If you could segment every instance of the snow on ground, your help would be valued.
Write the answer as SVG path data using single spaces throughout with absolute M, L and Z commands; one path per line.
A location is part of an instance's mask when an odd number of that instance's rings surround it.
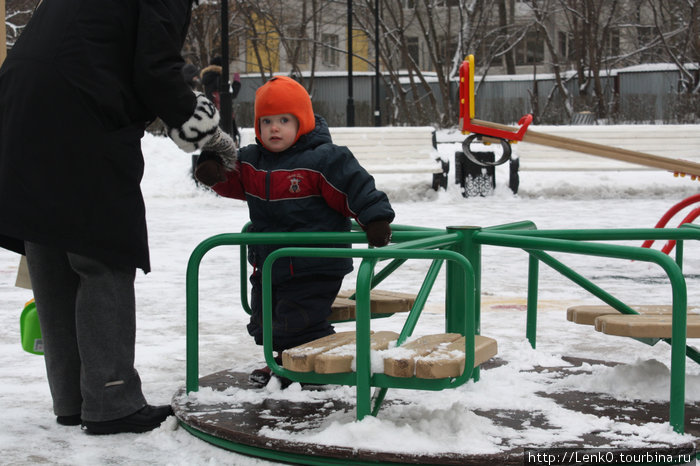
M 549 382 L 549 389 L 572 385 L 631 399 L 668 400 L 670 350 L 667 345 L 646 346 L 627 339 L 604 335 L 566 321 L 565 307 L 598 301 L 546 267 L 540 267 L 540 310 L 537 350 L 531 350 L 525 339 L 525 304 L 527 257 L 522 251 L 483 247 L 482 301 L 492 307 L 482 315 L 482 334 L 498 339 L 499 355 L 510 363 L 488 371 L 477 384 L 468 384 L 456 390 L 434 393 L 389 391 L 389 395 L 411 400 L 410 408 L 392 407 L 379 416 L 354 423 L 353 413 L 333 419 L 306 437 L 316 442 L 372 448 L 392 444 L 397 449 L 427 452 L 442 451 L 447 445 L 462 444 L 472 452 L 498 452 L 492 435 L 494 427 L 475 415 L 470 408 L 538 403 L 534 407 L 562 420 L 565 435 L 576 436 L 584 431 L 610 428 L 611 420 L 556 412 L 562 409 L 532 395 L 543 386 L 541 373 L 525 379 L 519 369 L 542 363 L 560 363 L 562 354 L 628 363 L 618 368 L 594 367 L 595 377 L 571 377 Z M 541 229 L 652 227 L 671 205 L 698 192 L 699 183 L 658 171 L 590 172 L 520 172 L 520 193 L 515 197 L 507 187 L 507 167 L 499 167 L 494 196 L 463 199 L 451 175 L 448 191 L 432 192 L 429 179 L 378 179 L 389 195 L 397 214 L 396 223 L 442 228 L 453 225 L 489 226 L 529 219 Z M 239 231 L 247 220 L 247 208 L 243 202 L 220 198 L 195 186 L 189 174 L 190 157 L 179 152 L 168 140 L 147 135 L 143 144 L 147 167 L 142 189 L 146 199 L 153 273 L 137 275 L 138 328 L 136 362 L 149 403 L 168 403 L 185 380 L 185 272 L 190 252 L 202 239 L 218 233 Z M 0 308 L 4 323 L 0 329 L 0 464 L 56 464 L 253 465 L 270 463 L 219 449 L 190 435 L 171 418 L 153 433 L 92 437 L 75 428 L 56 425 L 41 357 L 22 352 L 19 341 L 19 316 L 25 302 L 32 297 L 31 291 L 14 287 L 18 256 L 0 249 Z M 245 332 L 246 316 L 239 305 L 238 248 L 222 246 L 205 255 L 200 272 L 200 373 L 205 374 L 228 368 L 246 371 L 261 366 L 262 352 Z M 566 263 L 627 303 L 669 304 L 669 286 L 660 268 L 644 263 L 577 257 Z M 690 304 L 700 304 L 700 247 L 689 243 L 684 251 Z M 427 267 L 421 263 L 410 263 L 383 283 L 383 289 L 414 291 Z M 664 424 L 634 427 L 640 445 L 663 440 L 679 442 L 684 439 Z M 439 294 L 429 300 L 429 311 L 418 325 L 416 335 L 442 332 Z M 688 363 L 687 401 L 700 401 L 700 369 Z M 533 428 L 518 440 L 523 445 L 547 445 L 547 433 Z M 294 385 L 285 391 L 269 390 L 266 396 L 305 397 Z M 394 329 L 402 323 L 391 318 L 377 321 L 375 330 Z M 457 143 L 440 145 L 440 152 L 448 158 L 460 147 Z M 288 435 L 273 429 L 265 433 L 273 438 Z M 438 140 L 461 140 L 445 132 Z M 353 274 L 346 279 L 346 288 L 352 287 Z

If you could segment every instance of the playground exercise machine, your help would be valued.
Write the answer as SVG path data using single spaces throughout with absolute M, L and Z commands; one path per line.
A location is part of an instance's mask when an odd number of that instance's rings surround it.
M 532 122 L 532 115 L 528 114 L 519 119 L 518 128 L 475 119 L 474 78 L 474 56 L 470 54 L 460 67 L 459 74 L 459 113 L 460 117 L 459 126 L 463 134 L 470 134 L 463 143 L 463 150 L 468 159 L 477 166 L 490 167 L 502 164 L 511 159 L 511 143 L 521 141 L 564 149 L 670 171 L 677 176 L 689 175 L 695 181 L 700 175 L 700 164 L 685 160 L 675 159 L 563 137 L 527 130 Z M 476 141 L 486 144 L 496 143 L 501 145 L 503 149 L 501 157 L 493 162 L 475 156 L 470 146 Z
M 620 316 L 630 320 L 644 316 L 552 256 L 551 252 L 598 256 L 615 259 L 642 261 L 659 266 L 669 278 L 672 298 L 669 326 L 645 329 L 644 338 L 632 333 L 604 332 L 632 337 L 651 345 L 663 340 L 671 345 L 671 385 L 668 408 L 668 419 L 675 432 L 684 432 L 685 400 L 685 357 L 700 363 L 699 352 L 686 344 L 686 337 L 700 337 L 700 321 L 692 321 L 686 313 L 687 303 L 686 283 L 682 271 L 682 243 L 687 240 L 700 240 L 700 226 L 686 224 L 679 228 L 588 230 L 537 230 L 533 222 L 524 221 L 491 227 L 451 227 L 439 229 L 394 225 L 393 244 L 380 248 L 331 248 L 298 246 L 346 243 L 366 244 L 365 234 L 357 228 L 349 233 L 236 233 L 213 236 L 198 244 L 190 258 L 187 271 L 187 362 L 186 385 L 173 397 L 173 408 L 183 427 L 201 439 L 233 451 L 274 460 L 306 464 L 390 464 L 434 461 L 408 453 L 395 454 L 340 447 L 321 446 L 266 438 L 257 432 L 274 418 L 284 418 L 287 424 L 318 424 L 320 418 L 329 414 L 325 407 L 302 407 L 299 403 L 275 401 L 259 406 L 202 406 L 188 397 L 203 386 L 219 391 L 234 386 L 240 389 L 255 390 L 247 381 L 247 375 L 226 370 L 199 378 L 199 308 L 198 285 L 201 259 L 214 247 L 240 246 L 240 280 L 242 307 L 248 309 L 246 249 L 248 244 L 273 244 L 281 246 L 263 264 L 263 298 L 264 358 L 274 373 L 303 384 L 343 385 L 355 387 L 356 400 L 334 400 L 331 411 L 355 410 L 357 420 L 378 415 L 387 389 L 396 388 L 431 391 L 455 388 L 480 378 L 480 365 L 496 355 L 496 341 L 481 335 L 481 246 L 517 248 L 529 254 L 526 335 L 532 347 L 536 347 L 537 299 L 539 263 L 544 263 L 603 301 Z M 282 366 L 274 360 L 272 346 L 271 303 L 271 265 L 282 257 L 351 257 L 361 260 L 353 296 L 355 332 L 334 334 L 336 341 L 312 342 L 295 354 L 295 348 L 284 353 Z M 385 361 L 385 373 L 371 372 L 370 355 L 387 332 L 371 332 L 371 320 L 383 316 L 377 313 L 373 294 L 379 284 L 391 274 L 398 273 L 407 260 L 427 261 L 430 265 L 399 331 L 393 338 L 397 343 L 424 355 L 432 351 L 434 366 L 420 373 L 415 355 L 394 365 Z M 443 266 L 445 270 L 445 333 L 418 338 L 419 350 L 409 339 L 418 327 L 422 311 Z M 355 370 L 348 364 L 340 364 L 346 369 L 326 371 L 318 362 L 325 353 L 312 351 L 322 346 L 335 347 L 354 343 Z M 608 243 L 618 240 L 674 239 L 679 246 L 675 260 L 657 250 Z M 452 452 L 444 452 L 451 460 L 474 461 L 474 457 L 462 457 Z M 407 373 L 389 372 L 388 368 L 407 365 L 412 367 Z M 307 359 L 300 363 L 294 358 L 314 353 L 316 361 Z M 440 344 L 449 344 L 452 351 L 440 352 Z

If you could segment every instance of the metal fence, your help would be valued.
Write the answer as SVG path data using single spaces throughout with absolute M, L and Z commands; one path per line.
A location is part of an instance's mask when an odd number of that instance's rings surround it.
M 680 93 L 681 76 L 675 66 L 658 64 L 635 67 L 615 71 L 601 78 L 608 120 L 614 123 L 644 123 L 671 124 L 700 122 L 700 95 Z M 565 103 L 558 92 L 553 100 L 549 98 L 556 83 L 552 74 L 537 74 L 536 79 L 531 75 L 516 75 L 475 77 L 476 93 L 475 101 L 476 115 L 479 119 L 514 125 L 525 113 L 536 113 L 541 124 L 571 124 L 570 119 L 564 109 Z M 331 126 L 343 126 L 347 125 L 348 91 L 348 74 L 339 72 L 314 75 L 312 96 L 315 112 L 324 116 Z M 356 126 L 374 126 L 374 73 L 354 73 L 353 78 L 353 96 Z M 243 75 L 241 90 L 234 103 L 237 124 L 242 127 L 252 127 L 254 91 L 263 83 L 259 75 Z M 567 72 L 565 82 L 574 112 L 590 111 L 597 115 L 596 103 L 590 96 L 581 93 L 578 78 L 571 72 Z M 397 120 L 389 98 L 391 94 L 384 86 L 384 80 L 380 80 L 380 101 L 382 124 L 404 125 L 409 122 Z M 425 74 L 436 98 L 440 101 L 440 94 L 433 76 Z M 458 82 L 454 80 L 451 84 L 451 93 L 455 108 L 457 108 Z M 689 67 L 697 77 L 700 73 L 696 65 Z M 435 121 L 418 121 L 422 125 L 432 125 Z M 458 124 L 458 115 L 454 114 L 454 126 Z M 304 77 L 304 84 L 308 84 L 309 77 Z

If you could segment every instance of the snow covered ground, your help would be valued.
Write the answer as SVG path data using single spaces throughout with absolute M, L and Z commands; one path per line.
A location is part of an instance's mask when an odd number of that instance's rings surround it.
M 488 425 L 478 420 L 469 408 L 530 404 L 543 379 L 524 380 L 520 368 L 559 361 L 562 354 L 628 363 L 618 368 L 595 368 L 597 377 L 568 377 L 549 386 L 570 385 L 632 399 L 668 400 L 669 345 L 647 346 L 616 337 L 607 336 L 566 321 L 566 307 L 580 303 L 598 304 L 597 300 L 544 266 L 540 269 L 540 311 L 537 350 L 531 350 L 525 340 L 525 312 L 527 257 L 522 251 L 485 247 L 483 251 L 483 297 L 482 334 L 498 339 L 499 355 L 510 364 L 488 371 L 481 381 L 448 392 L 403 394 L 414 402 L 356 424 L 352 416 L 333 420 L 312 435 L 314 441 L 369 448 L 392 444 L 396 449 L 435 452 L 457 443 L 474 452 L 498 452 Z M 507 187 L 507 167 L 499 167 L 494 196 L 464 199 L 451 178 L 448 191 L 432 192 L 429 179 L 379 179 L 397 211 L 396 223 L 440 228 L 451 225 L 493 225 L 531 219 L 541 229 L 652 227 L 673 204 L 699 191 L 700 183 L 658 171 L 584 172 L 521 172 L 519 194 L 515 197 Z M 195 186 L 189 174 L 190 157 L 179 152 L 168 140 L 147 135 L 143 142 L 147 168 L 142 188 L 146 199 L 153 273 L 137 275 L 138 325 L 136 363 L 142 377 L 144 391 L 150 403 L 168 403 L 185 380 L 185 271 L 190 252 L 202 239 L 218 233 L 239 231 L 248 219 L 245 203 L 217 197 Z M 59 464 L 250 465 L 270 463 L 219 449 L 188 434 L 172 417 L 153 433 L 89 437 L 77 428 L 56 425 L 41 357 L 22 352 L 19 341 L 19 316 L 25 302 L 32 297 L 31 291 L 14 287 L 18 256 L 0 249 L 0 314 L 3 320 L 0 333 L 0 464 Z M 201 269 L 200 373 L 205 374 L 228 368 L 246 371 L 261 366 L 262 352 L 245 332 L 246 315 L 239 306 L 237 248 L 217 248 L 205 256 Z M 566 262 L 627 303 L 669 304 L 671 295 L 662 271 L 648 264 L 578 257 Z M 532 407 L 566 420 L 563 435 L 576 436 L 588 430 L 613 429 L 609 418 L 570 417 L 554 404 L 543 403 Z M 700 245 L 688 244 L 684 252 L 690 304 L 700 304 Z M 641 446 L 664 440 L 679 443 L 685 440 L 665 424 L 629 427 Z M 426 267 L 418 262 L 383 283 L 382 288 L 400 290 L 420 279 Z M 430 310 L 419 324 L 416 335 L 442 332 L 439 295 L 429 301 Z M 700 402 L 700 368 L 688 362 L 686 400 Z M 534 428 L 519 440 L 524 445 L 547 445 L 547 434 Z M 440 151 L 449 158 L 460 144 L 441 144 Z M 391 318 L 376 324 L 378 330 L 401 325 Z M 285 393 L 271 389 L 265 396 L 280 397 Z M 460 138 L 443 132 L 439 140 Z M 347 288 L 352 287 L 353 274 L 346 279 Z M 271 437 L 287 434 L 270 430 Z

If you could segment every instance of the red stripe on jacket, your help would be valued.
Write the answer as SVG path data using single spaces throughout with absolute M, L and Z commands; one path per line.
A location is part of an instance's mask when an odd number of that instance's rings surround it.
M 349 208 L 347 195 L 328 182 L 328 181 L 320 172 L 307 169 L 281 170 L 265 171 L 256 169 L 248 163 L 240 163 L 237 170 L 228 174 L 229 179 L 227 183 L 215 185 L 216 192 L 222 196 L 243 199 L 247 195 L 270 201 L 279 201 L 296 199 L 314 196 L 322 196 L 328 205 L 346 217 L 356 218 L 357 214 Z M 267 187 L 268 173 L 270 184 L 268 195 Z M 233 182 L 236 178 L 238 182 Z

